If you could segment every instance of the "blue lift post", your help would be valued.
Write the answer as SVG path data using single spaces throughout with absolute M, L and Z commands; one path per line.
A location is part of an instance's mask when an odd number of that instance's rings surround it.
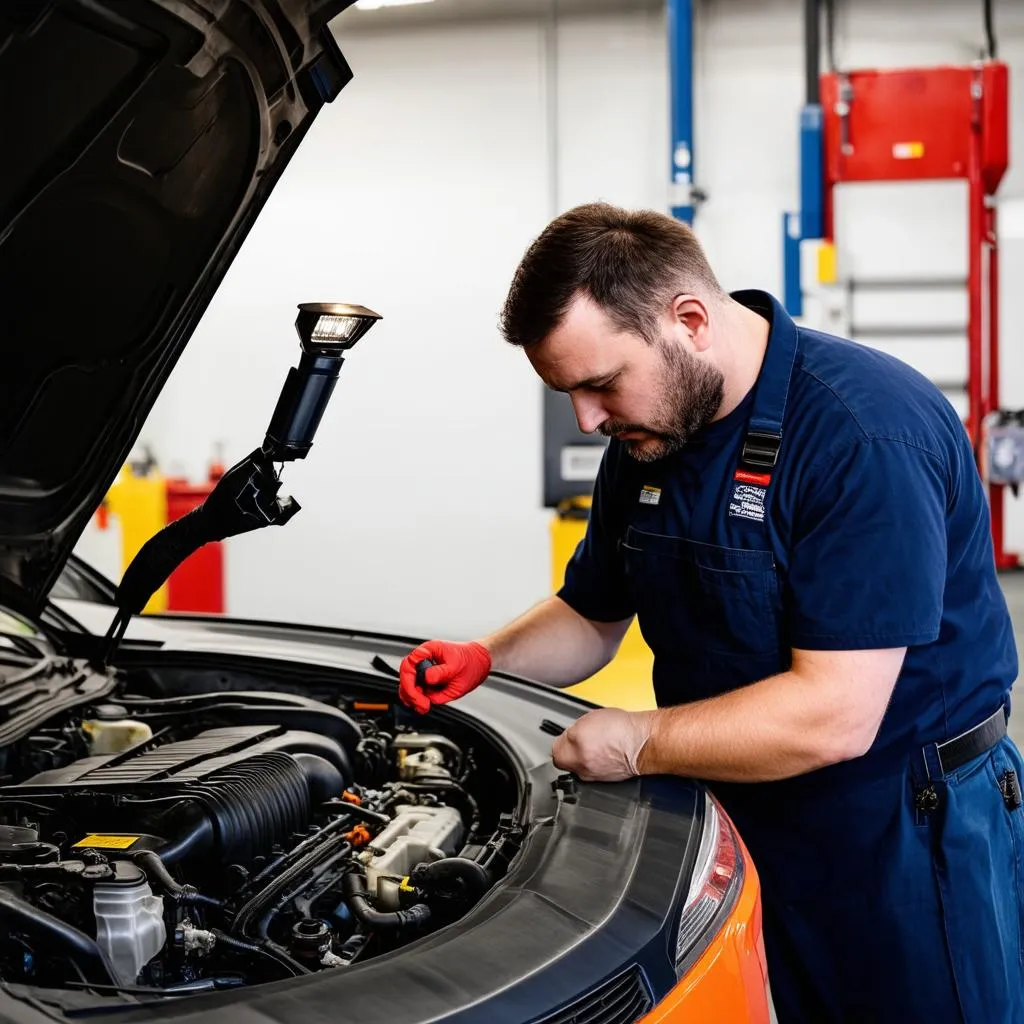
M 823 117 L 822 109 L 819 103 L 808 103 L 800 111 L 800 212 L 787 211 L 783 215 L 783 287 L 785 308 L 791 316 L 798 317 L 803 315 L 800 244 L 803 239 L 822 239 L 824 230 Z
M 667 16 L 669 40 L 669 59 L 671 90 L 671 132 L 670 179 L 673 187 L 672 216 L 688 224 L 693 224 L 695 208 L 692 192 L 693 180 L 693 37 L 692 0 L 667 0 Z

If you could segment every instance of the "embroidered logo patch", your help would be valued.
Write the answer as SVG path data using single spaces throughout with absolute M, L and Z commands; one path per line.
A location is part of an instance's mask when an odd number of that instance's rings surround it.
M 641 490 L 639 500 L 641 504 L 655 505 L 659 505 L 661 494 L 661 489 L 650 485 L 644 485 Z
M 765 503 L 767 487 L 745 483 L 737 479 L 735 483 L 729 507 L 729 516 L 763 523 L 765 518 Z

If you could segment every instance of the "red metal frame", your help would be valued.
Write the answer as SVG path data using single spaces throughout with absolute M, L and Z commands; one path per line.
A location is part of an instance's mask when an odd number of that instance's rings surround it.
M 969 196 L 967 415 L 965 424 L 980 468 L 982 462 L 985 418 L 999 407 L 998 244 L 993 196 L 1007 168 L 1009 151 L 1008 68 L 1004 63 L 992 61 L 964 67 L 949 66 L 923 69 L 871 70 L 826 73 L 821 79 L 821 100 L 824 118 L 824 215 L 826 240 L 834 241 L 834 187 L 839 184 L 862 181 L 916 181 L 932 179 L 967 179 Z M 1018 556 L 1004 550 L 1004 485 L 990 485 L 991 528 L 997 566 L 1002 570 L 1019 566 Z

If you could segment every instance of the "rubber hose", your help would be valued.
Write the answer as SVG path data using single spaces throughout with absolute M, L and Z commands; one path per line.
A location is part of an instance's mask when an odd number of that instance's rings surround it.
M 174 820 L 176 840 L 160 850 L 159 857 L 164 864 L 172 864 L 186 857 L 208 853 L 213 847 L 215 836 L 214 828 L 209 816 L 197 801 L 185 800 L 183 807 L 174 809 L 168 816 Z
M 374 931 L 393 931 L 418 927 L 426 923 L 431 917 L 431 909 L 425 904 L 421 903 L 402 910 L 385 912 L 376 910 L 371 904 L 364 876 L 358 873 L 350 873 L 343 877 L 342 884 L 345 901 L 351 912 L 364 927 Z
M 490 878 L 486 870 L 481 864 L 464 857 L 450 857 L 417 867 L 413 873 L 413 881 L 428 891 L 435 890 L 440 898 L 464 898 L 474 903 L 481 898 L 490 887 Z
M 157 853 L 151 850 L 136 852 L 131 858 L 145 871 L 149 881 L 162 890 L 178 905 L 195 905 L 199 904 L 216 907 L 223 906 L 222 901 L 202 895 L 192 885 L 182 885 L 175 880 Z
M 58 946 L 62 952 L 78 964 L 87 980 L 99 984 L 115 985 L 116 981 L 112 967 L 105 953 L 91 937 L 52 915 L 29 904 L 7 889 L 0 888 L 0 921 L 8 935 L 20 930 L 39 942 Z
M 346 789 L 346 780 L 336 766 L 324 757 L 312 752 L 302 751 L 292 754 L 304 774 L 309 785 L 310 803 L 314 806 L 340 795 Z

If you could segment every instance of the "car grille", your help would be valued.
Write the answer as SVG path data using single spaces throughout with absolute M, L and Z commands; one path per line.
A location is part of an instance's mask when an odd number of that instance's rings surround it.
M 636 965 L 583 996 L 568 1006 L 542 1019 L 536 1024 L 632 1024 L 652 1008 L 653 1001 L 640 969 Z

